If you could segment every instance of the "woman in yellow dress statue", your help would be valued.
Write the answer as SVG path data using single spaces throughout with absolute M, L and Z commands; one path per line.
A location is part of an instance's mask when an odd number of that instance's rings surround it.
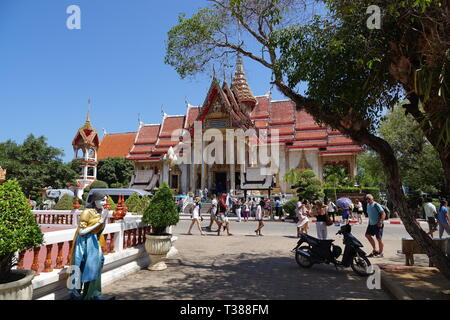
M 75 279 L 80 281 L 75 281 L 81 284 L 81 288 L 70 290 L 72 299 L 81 300 L 98 300 L 101 295 L 101 274 L 104 262 L 102 247 L 106 244 L 104 236 L 102 234 L 109 211 L 103 208 L 107 201 L 107 195 L 99 191 L 95 191 L 92 196 L 90 203 L 87 203 L 86 208 L 80 216 L 78 228 L 76 232 L 71 250 L 71 266 L 75 266 L 80 272 L 75 274 L 82 279 Z

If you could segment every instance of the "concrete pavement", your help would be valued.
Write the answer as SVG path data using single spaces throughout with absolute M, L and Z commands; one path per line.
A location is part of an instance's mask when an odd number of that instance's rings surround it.
M 310 269 L 301 269 L 297 264 L 291 251 L 297 241 L 295 237 L 295 223 L 268 222 L 263 230 L 264 237 L 258 237 L 253 233 L 257 222 L 239 223 L 232 223 L 233 236 L 218 236 L 214 233 L 210 233 L 206 236 L 200 236 L 197 230 L 193 230 L 194 236 L 185 235 L 189 226 L 189 221 L 180 221 L 173 231 L 178 238 L 175 244 L 179 254 L 167 262 L 169 269 L 158 272 L 142 270 L 105 288 L 103 292 L 108 295 L 114 295 L 119 299 L 196 299 L 234 299 L 238 300 L 255 299 L 279 300 L 318 299 L 344 300 L 349 299 L 391 299 L 383 290 L 368 290 L 366 279 L 355 275 L 351 269 L 337 271 L 332 265 L 315 265 Z M 396 252 L 399 240 L 387 239 L 386 248 L 390 252 Z M 329 227 L 329 234 L 332 238 L 338 227 Z M 364 242 L 358 234 L 364 227 L 360 226 L 355 229 L 355 235 Z M 382 263 L 381 259 L 372 259 L 373 263 Z M 310 233 L 315 236 L 315 227 L 313 226 Z M 341 245 L 343 240 L 337 239 L 336 244 Z M 384 259 L 393 258 L 391 254 Z M 204 220 L 203 227 L 208 224 Z M 370 251 L 366 245 L 366 252 Z

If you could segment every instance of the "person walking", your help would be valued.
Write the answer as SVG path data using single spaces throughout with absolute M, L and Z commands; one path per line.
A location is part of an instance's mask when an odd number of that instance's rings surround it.
M 194 205 L 192 210 L 192 214 L 191 216 L 192 222 L 190 226 L 187 234 L 190 235 L 192 235 L 191 231 L 194 224 L 197 224 L 199 230 L 202 236 L 205 235 L 201 228 L 200 220 L 203 220 L 202 216 L 201 218 L 200 208 L 200 204 L 201 198 L 199 197 L 198 196 L 195 200 Z
M 240 199 L 236 199 L 238 200 L 235 203 L 235 211 L 237 218 L 237 222 L 240 222 L 241 220 L 241 214 L 242 208 L 242 204 Z
M 367 211 L 369 218 L 369 224 L 366 231 L 365 235 L 371 245 L 373 249 L 372 253 L 367 256 L 369 257 L 376 257 L 383 258 L 383 253 L 384 245 L 382 239 L 384 226 L 385 214 L 381 205 L 374 201 L 374 197 L 370 194 L 367 194 L 365 199 L 367 203 Z M 379 250 L 376 250 L 376 245 L 373 237 L 376 237 L 379 246 Z
M 210 225 L 206 228 L 212 231 L 212 225 L 213 225 L 215 221 L 220 229 L 220 225 L 218 221 L 217 220 L 217 206 L 214 204 L 212 204 L 210 210 L 209 209 L 210 217 Z
M 250 205 L 251 213 L 251 217 L 255 217 L 256 215 L 257 203 L 255 198 L 253 198 Z
M 432 204 L 432 198 L 427 198 L 425 203 L 423 207 L 428 224 L 429 228 L 429 232 L 427 234 L 432 238 L 435 231 L 437 231 L 437 222 L 435 217 L 437 213 L 437 212 L 436 208 L 434 204 Z
M 276 216 L 277 216 L 279 221 L 283 220 L 282 219 L 282 205 L 281 201 L 279 197 L 277 197 L 275 201 L 275 210 Z
M 328 203 L 327 207 L 328 215 L 331 219 L 332 218 L 333 223 L 335 223 L 335 215 L 337 208 L 336 206 L 331 199 L 327 201 L 329 202 Z
M 344 225 L 349 223 L 350 212 L 350 208 L 348 207 L 344 208 L 343 207 L 341 211 L 342 215 L 342 224 Z
M 244 222 L 248 222 L 249 212 L 250 214 L 250 208 L 249 201 L 245 201 L 242 207 L 243 216 Z
M 257 206 L 256 210 L 255 219 L 257 222 L 258 220 L 258 227 L 255 231 L 256 235 L 258 236 L 262 236 L 261 231 L 264 226 L 263 217 L 263 210 L 265 203 L 263 199 L 262 199 Z
M 313 208 L 312 209 L 311 214 L 312 216 L 316 216 L 317 220 L 316 225 L 317 234 L 317 238 L 321 240 L 326 240 L 327 238 L 327 227 L 326 223 L 327 213 L 327 206 L 323 205 L 322 201 L 318 200 L 316 200 Z
M 300 238 L 300 233 L 308 233 L 308 226 L 309 220 L 307 215 L 306 212 L 307 211 L 305 206 L 300 199 L 297 203 L 296 213 L 297 227 L 297 238 Z
M 439 211 L 437 215 L 437 219 L 439 227 L 439 237 L 441 240 L 444 232 L 445 231 L 449 237 L 450 235 L 450 221 L 448 213 L 448 208 L 447 206 L 448 204 L 446 200 L 441 200 L 440 205 Z
M 217 235 L 220 237 L 222 226 L 225 232 L 226 229 L 228 237 L 229 236 L 233 236 L 232 232 L 231 234 L 230 231 L 230 223 L 227 217 L 223 213 L 219 211 L 217 214 L 217 221 L 219 225 L 219 227 L 217 231 Z
M 357 218 L 359 224 L 362 224 L 363 222 L 362 218 L 363 212 L 363 207 L 361 202 L 357 199 L 356 198 L 355 206 Z

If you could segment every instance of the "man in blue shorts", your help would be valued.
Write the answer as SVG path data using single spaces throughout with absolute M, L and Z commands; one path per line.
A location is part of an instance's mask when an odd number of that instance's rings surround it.
M 383 248 L 384 248 L 382 239 L 384 226 L 385 213 L 381 205 L 374 201 L 374 197 L 370 194 L 367 194 L 365 199 L 367 203 L 367 211 L 369 218 L 369 224 L 367 228 L 365 236 L 373 247 L 373 252 L 367 256 L 370 257 L 376 257 L 383 258 Z M 378 243 L 379 249 L 377 252 L 376 245 L 373 237 L 376 237 Z

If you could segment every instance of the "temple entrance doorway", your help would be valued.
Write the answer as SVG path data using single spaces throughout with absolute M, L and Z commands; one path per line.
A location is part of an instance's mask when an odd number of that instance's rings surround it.
M 225 172 L 215 172 L 215 189 L 217 194 L 223 193 L 227 192 L 227 173 Z

